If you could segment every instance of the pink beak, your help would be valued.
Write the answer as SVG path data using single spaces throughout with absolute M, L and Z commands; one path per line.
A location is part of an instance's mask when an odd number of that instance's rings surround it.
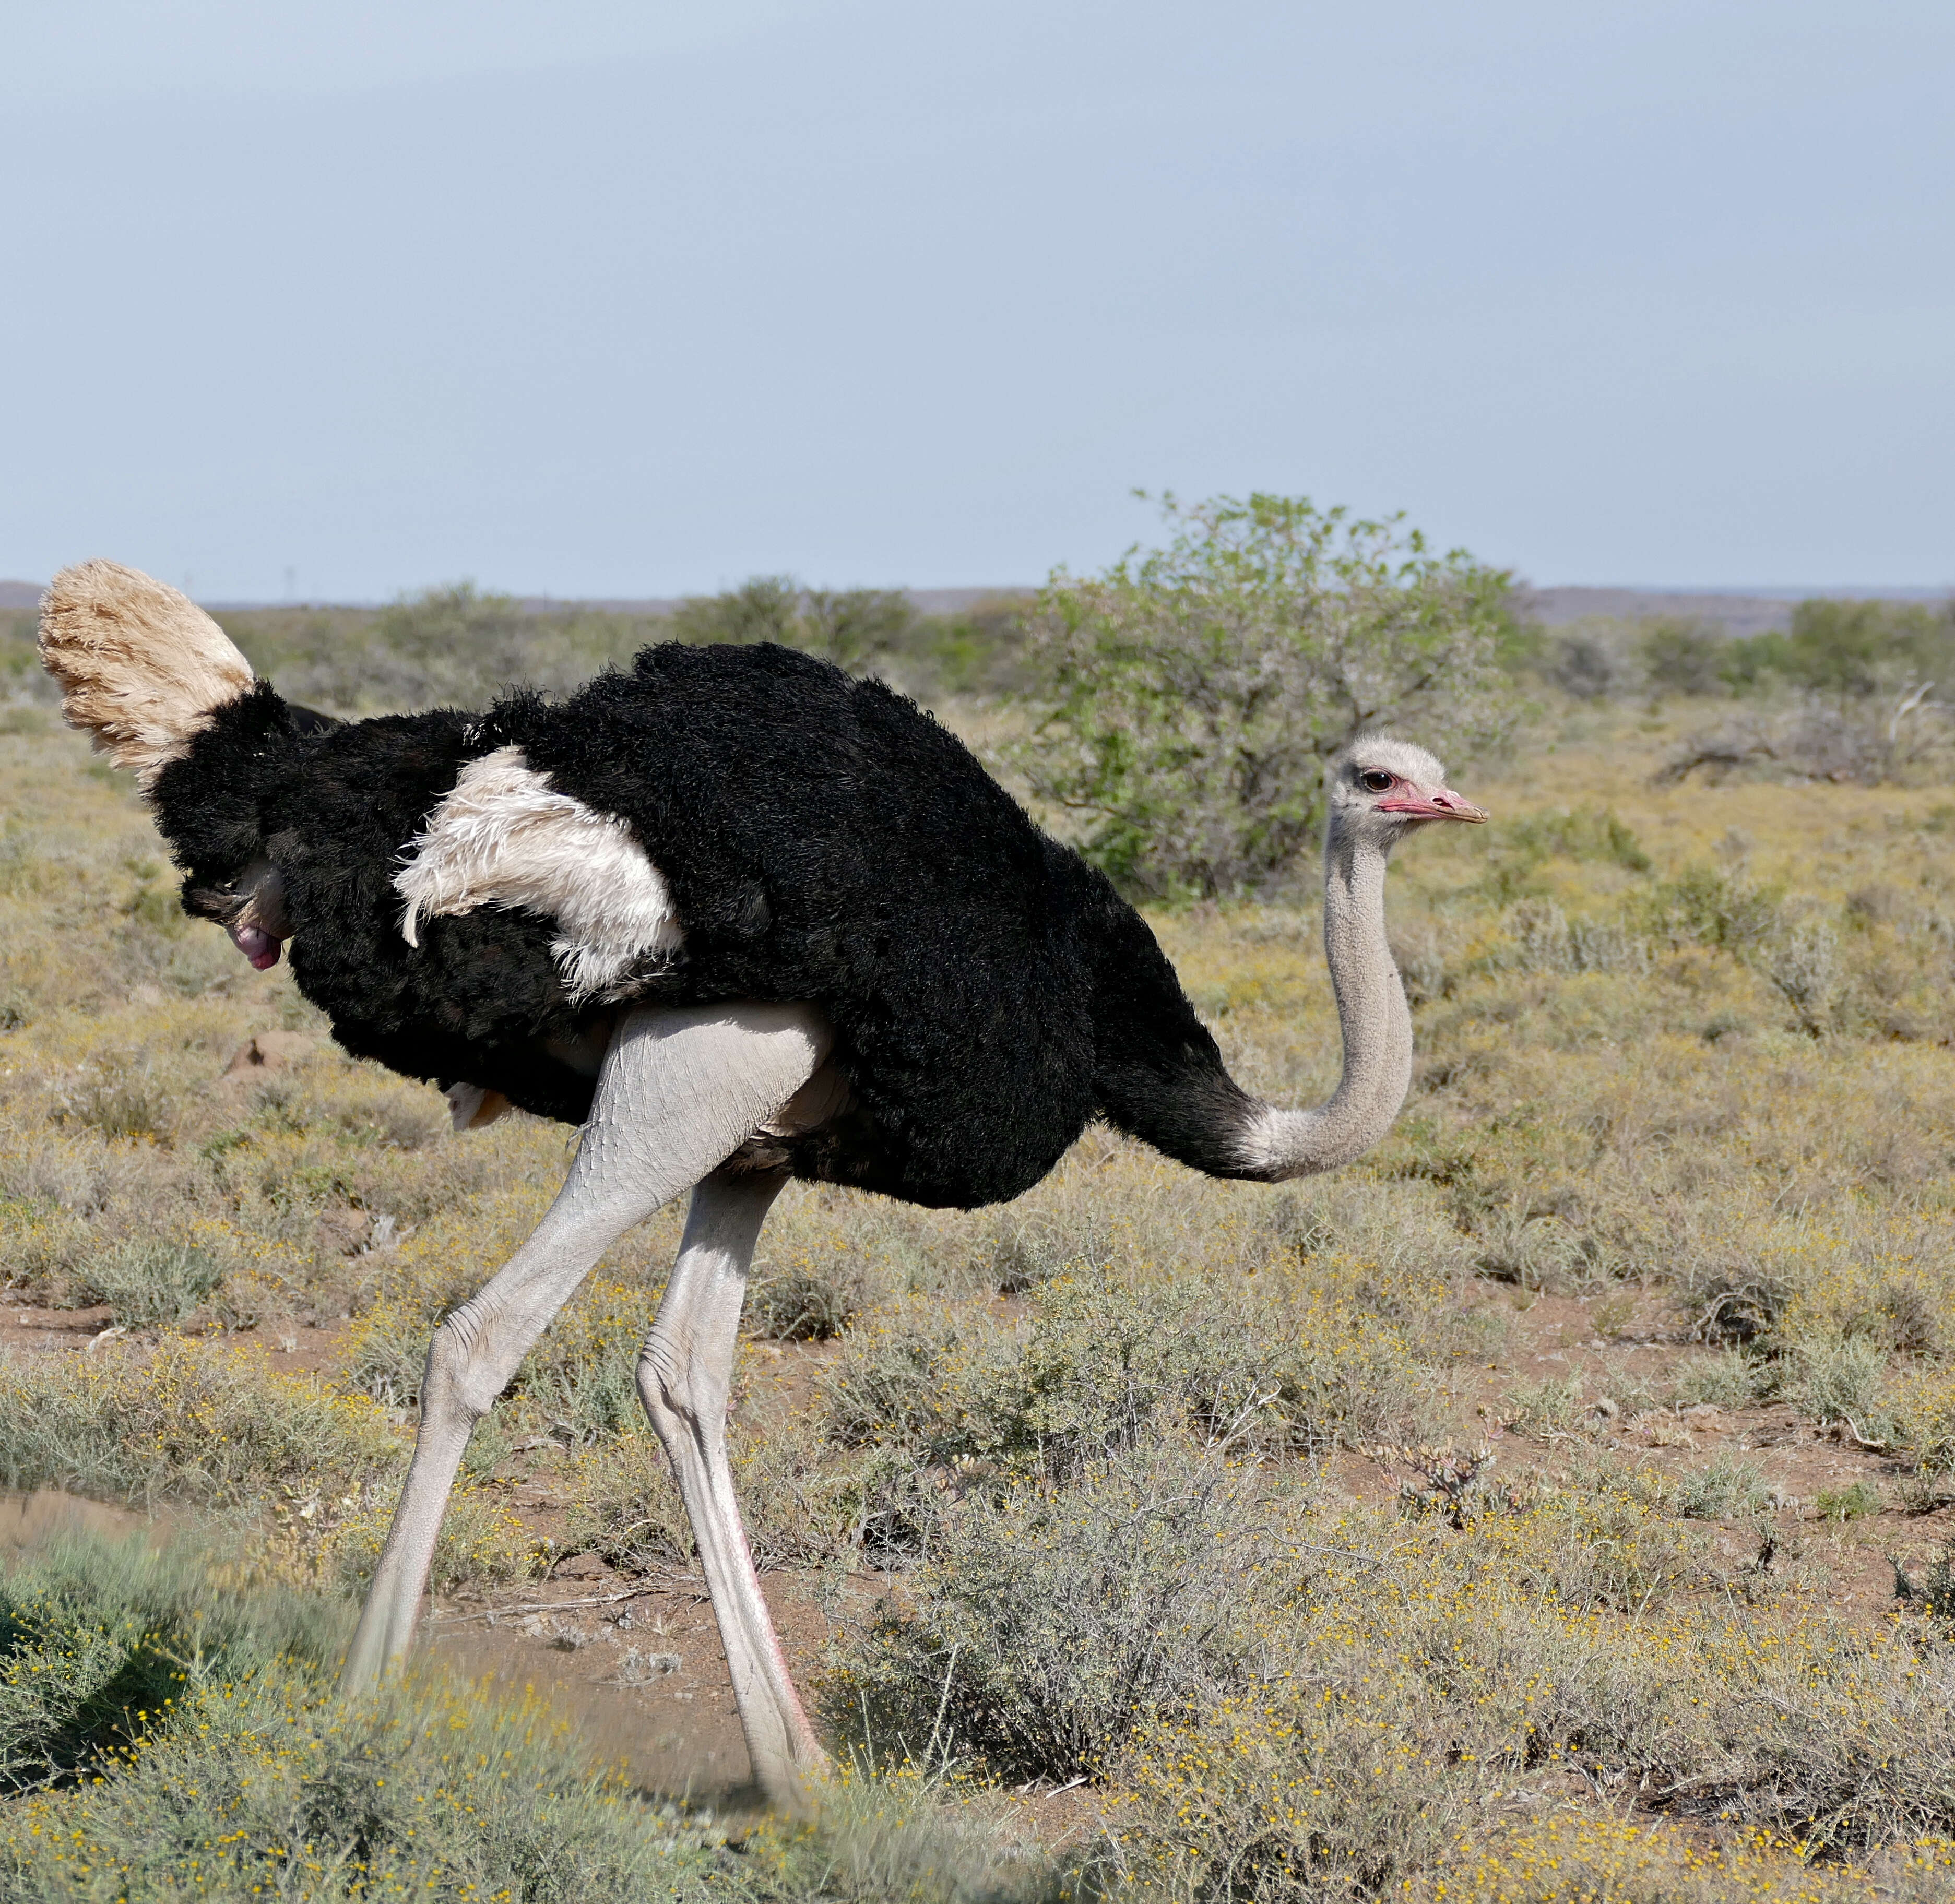
M 266 971 L 276 965 L 280 958 L 281 942 L 275 936 L 256 927 L 238 925 L 228 928 L 235 943 L 255 969 Z
M 1375 810 L 1401 814 L 1414 819 L 1454 820 L 1473 823 L 1484 823 L 1490 817 L 1486 811 L 1445 788 L 1421 788 L 1408 783 L 1406 791 L 1379 801 Z

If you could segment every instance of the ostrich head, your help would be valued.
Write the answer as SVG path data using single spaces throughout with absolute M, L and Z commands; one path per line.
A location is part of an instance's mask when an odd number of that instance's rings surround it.
M 1330 829 L 1333 836 L 1362 839 L 1385 852 L 1414 828 L 1435 820 L 1484 823 L 1488 813 L 1446 787 L 1444 769 L 1433 755 L 1416 745 L 1384 735 L 1362 735 L 1332 761 L 1327 774 Z

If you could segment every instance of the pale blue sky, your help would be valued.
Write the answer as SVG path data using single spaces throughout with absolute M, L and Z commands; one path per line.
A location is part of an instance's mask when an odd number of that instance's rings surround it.
M 1316 1 L 990 0 L 982 7 L 820 0 L 619 4 L 14 0 L 0 14 L 0 574 L 39 578 L 71 559 L 110 554 L 219 599 L 280 597 L 373 599 L 445 578 L 557 595 L 666 595 L 782 568 L 827 584 L 1008 583 L 1104 562 L 1153 524 L 1130 488 L 1282 489 L 1412 519 L 1541 582 L 1935 585 L 1955 580 L 1955 14 L 1949 2 Z

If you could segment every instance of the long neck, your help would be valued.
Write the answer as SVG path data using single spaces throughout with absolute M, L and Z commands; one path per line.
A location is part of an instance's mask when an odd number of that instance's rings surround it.
M 1353 838 L 1333 823 L 1326 851 L 1324 943 L 1342 1031 L 1344 1068 L 1335 1092 L 1322 1106 L 1300 1111 L 1258 1106 L 1247 1128 L 1248 1175 L 1272 1182 L 1336 1167 L 1362 1156 L 1382 1138 L 1398 1113 L 1409 1086 L 1412 1050 L 1410 1014 L 1386 935 L 1384 891 L 1387 856 L 1377 846 Z

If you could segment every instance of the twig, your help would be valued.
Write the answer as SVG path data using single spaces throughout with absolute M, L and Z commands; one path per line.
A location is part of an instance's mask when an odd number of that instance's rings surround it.
M 960 1641 L 951 1648 L 939 1704 L 925 1755 L 925 1764 L 927 1768 L 934 1755 L 949 1701 L 955 1663 L 961 1646 Z M 946 1757 L 948 1762 L 948 1746 L 946 1743 Z
M 443 1624 L 567 1610 L 609 1604 L 688 1587 L 703 1589 L 687 1595 L 696 1601 L 705 1598 L 703 1583 L 690 1576 L 667 1576 L 609 1594 L 565 1600 L 534 1603 L 514 1607 L 488 1608 L 471 1613 L 439 1613 L 435 1618 Z
M 1843 1415 L 1840 1419 L 1859 1446 L 1868 1451 L 1884 1452 L 1890 1447 L 1889 1441 L 1869 1440 L 1861 1434 L 1858 1426 L 1850 1415 Z

